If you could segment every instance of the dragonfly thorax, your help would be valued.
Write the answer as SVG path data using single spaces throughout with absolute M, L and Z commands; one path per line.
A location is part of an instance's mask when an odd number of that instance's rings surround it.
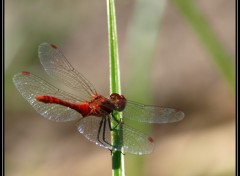
M 94 99 L 88 102 L 89 106 L 91 110 L 90 114 L 93 115 L 101 117 L 108 116 L 115 108 L 113 103 L 111 103 L 111 101 L 107 98 L 103 96 L 99 95 L 97 95 Z

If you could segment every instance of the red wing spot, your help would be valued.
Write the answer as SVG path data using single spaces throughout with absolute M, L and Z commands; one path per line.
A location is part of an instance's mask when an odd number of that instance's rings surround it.
M 153 143 L 154 142 L 153 138 L 149 136 L 148 139 L 149 142 Z
M 24 71 L 20 73 L 23 75 L 30 75 L 30 72 Z
M 57 46 L 53 44 L 50 44 L 51 47 L 55 49 L 57 49 Z
M 178 112 L 182 112 L 182 110 L 181 109 L 177 109 L 174 111 Z

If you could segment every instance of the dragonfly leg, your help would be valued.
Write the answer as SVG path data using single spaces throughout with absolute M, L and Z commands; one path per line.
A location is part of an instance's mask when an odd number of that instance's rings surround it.
M 110 131 L 112 131 L 116 129 L 116 127 L 122 122 L 117 122 L 117 123 L 112 129 L 111 124 L 110 118 L 108 118 L 108 123 Z
M 106 145 L 107 144 L 111 146 L 111 148 L 112 148 L 112 145 L 107 141 L 106 140 L 106 132 L 105 134 L 106 128 L 106 119 L 102 119 L 100 122 L 97 136 L 97 139 L 99 142 L 100 143 L 105 147 Z M 102 142 L 100 139 L 100 135 L 102 128 L 103 130 Z M 108 148 L 108 149 L 111 153 L 112 155 L 113 150 L 114 149 L 112 149 Z M 110 120 L 109 123 L 110 125 Z M 123 154 L 122 151 L 121 153 Z
M 103 142 L 104 142 L 112 147 L 112 145 L 107 141 L 106 140 L 105 136 L 106 138 L 106 119 L 104 119 L 103 126 L 103 134 L 102 139 L 103 137 Z
M 124 155 L 126 154 L 121 151 L 121 150 L 117 150 L 120 151 L 122 155 Z M 111 156 L 113 152 L 114 151 L 109 149 L 111 153 Z
M 118 126 L 119 124 L 123 124 L 123 122 L 118 120 L 113 114 L 112 112 L 112 119 L 117 123 L 112 129 L 109 117 L 108 120 L 109 127 L 111 131 L 115 130 Z
M 100 135 L 102 127 L 103 119 L 100 121 L 97 137 L 97 139 L 104 147 L 105 145 L 100 139 Z
M 122 122 L 116 118 L 113 112 L 111 114 L 113 118 L 114 121 L 118 123 Z
M 116 130 L 114 129 L 122 122 L 120 122 L 113 128 L 111 128 L 111 122 L 109 117 L 108 119 L 108 123 L 110 131 Z M 116 147 L 117 151 L 119 151 L 124 155 L 125 155 L 122 151 L 117 148 Z M 111 155 L 112 153 L 112 151 L 115 149 L 111 150 Z M 111 146 L 114 148 L 112 144 Z

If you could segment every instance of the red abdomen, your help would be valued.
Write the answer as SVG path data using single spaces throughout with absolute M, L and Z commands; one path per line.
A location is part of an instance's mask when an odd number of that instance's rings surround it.
M 63 106 L 68 107 L 77 111 L 84 117 L 89 116 L 91 112 L 91 108 L 90 108 L 88 103 L 78 104 L 71 103 L 60 99 L 55 97 L 49 96 L 37 96 L 34 98 L 39 101 L 45 103 L 49 103 L 58 104 Z

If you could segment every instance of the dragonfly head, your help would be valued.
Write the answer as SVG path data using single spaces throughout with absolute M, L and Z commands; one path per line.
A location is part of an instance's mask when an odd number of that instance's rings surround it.
M 120 95 L 116 93 L 112 93 L 110 96 L 110 100 L 112 104 L 113 103 L 115 107 L 114 106 L 114 110 L 119 111 L 123 111 L 126 105 L 126 98 L 122 95 Z

